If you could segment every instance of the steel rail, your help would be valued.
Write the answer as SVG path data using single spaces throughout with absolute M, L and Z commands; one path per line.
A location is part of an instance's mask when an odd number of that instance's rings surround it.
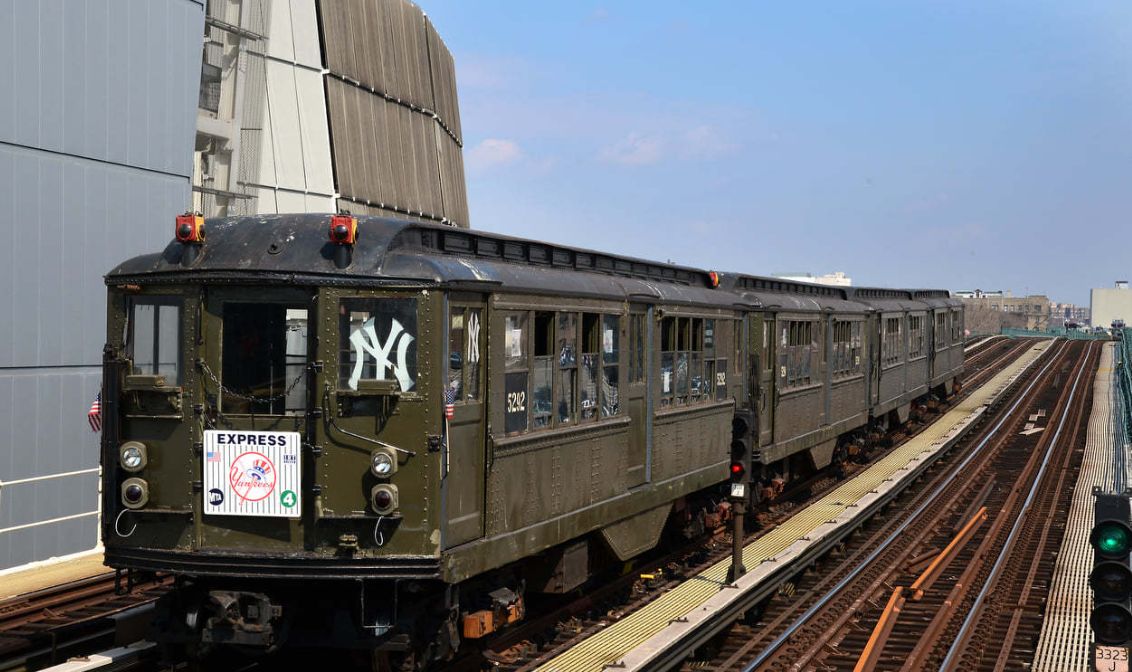
M 897 539 L 911 522 L 922 514 L 951 483 L 945 482 L 940 484 L 906 520 L 901 524 L 851 572 L 840 581 L 800 616 L 780 635 L 744 668 L 744 672 L 751 672 L 764 663 L 796 632 L 850 583 L 872 562 Z M 1050 368 L 1066 350 L 1068 343 L 1062 343 L 1053 355 L 1048 351 L 1042 354 L 1043 358 L 1049 355 L 1049 361 L 1034 375 L 1029 383 L 992 428 L 952 471 L 960 472 L 975 459 L 990 440 L 994 438 Z
M 1081 378 L 1087 368 L 1083 362 L 1078 371 L 1053 438 L 1049 441 L 1038 473 L 1031 484 L 1026 498 L 1016 516 L 1015 521 L 1004 543 L 988 576 L 970 609 L 941 666 L 940 670 L 952 670 L 962 645 L 966 642 L 970 628 L 983 606 L 989 591 L 996 582 L 1006 561 L 1010 557 L 1013 544 L 1030 509 L 1048 465 L 1066 422 L 1071 414 L 1072 402 L 1076 399 L 1077 391 Z M 1093 344 L 1089 344 L 1089 351 L 1083 359 L 1086 363 L 1093 352 Z

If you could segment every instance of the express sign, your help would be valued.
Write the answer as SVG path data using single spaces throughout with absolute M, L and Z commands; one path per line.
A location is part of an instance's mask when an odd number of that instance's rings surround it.
M 206 430 L 204 438 L 203 471 L 204 475 L 204 514 L 216 515 L 268 516 L 298 518 L 301 510 L 300 450 L 301 444 L 299 432 Z

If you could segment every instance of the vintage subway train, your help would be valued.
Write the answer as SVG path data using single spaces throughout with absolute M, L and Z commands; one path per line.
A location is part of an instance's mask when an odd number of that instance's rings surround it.
M 166 642 L 196 647 L 219 643 L 268 648 L 283 643 L 408 650 L 421 659 L 444 658 L 465 638 L 482 636 L 524 616 L 524 592 L 568 592 L 583 583 L 603 558 L 627 560 L 656 545 L 667 525 L 688 524 L 727 482 L 736 427 L 753 446 L 742 458 L 760 496 L 769 483 L 827 466 L 866 428 L 905 417 L 915 399 L 949 392 L 962 367 L 962 308 L 947 292 L 826 287 L 740 274 L 723 274 L 475 231 L 380 218 L 301 214 L 207 220 L 179 216 L 174 239 L 163 251 L 126 261 L 108 274 L 108 332 L 104 358 L 103 511 L 106 562 L 114 568 L 173 572 L 178 588 L 159 604 L 159 630 Z

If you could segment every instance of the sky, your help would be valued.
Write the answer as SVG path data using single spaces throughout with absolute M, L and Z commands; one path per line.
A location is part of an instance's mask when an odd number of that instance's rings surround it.
M 1127 0 L 884 2 L 530 2 L 418 0 L 455 56 L 471 222 L 474 228 L 710 269 L 760 274 L 844 271 L 859 285 L 1002 290 L 1088 305 L 1089 289 L 1132 277 L 1132 7 Z

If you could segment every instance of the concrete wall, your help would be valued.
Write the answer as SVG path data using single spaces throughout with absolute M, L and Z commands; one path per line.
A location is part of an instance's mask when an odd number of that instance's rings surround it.
M 1132 325 L 1132 289 L 1122 288 L 1096 288 L 1091 290 L 1091 317 L 1092 325 L 1108 329 L 1114 320 L 1123 320 L 1126 325 Z
M 124 258 L 163 247 L 171 236 L 173 217 L 190 205 L 191 160 L 199 85 L 204 12 L 203 0 L 2 0 L 0 10 L 0 569 L 92 548 L 97 544 L 98 435 L 90 430 L 85 415 L 100 386 L 101 349 L 105 333 L 103 273 Z

